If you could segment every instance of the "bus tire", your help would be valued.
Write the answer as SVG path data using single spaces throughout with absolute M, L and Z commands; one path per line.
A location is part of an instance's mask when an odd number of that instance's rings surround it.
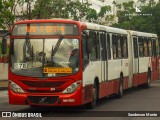
M 119 88 L 118 92 L 117 97 L 120 98 L 123 96 L 123 77 L 122 74 L 119 80 Z
M 35 105 L 30 105 L 31 108 L 35 108 L 40 107 Z
M 90 109 L 91 109 L 95 108 L 97 100 L 98 93 L 97 89 L 98 91 L 97 87 L 98 88 L 96 84 L 97 83 L 94 83 L 92 91 L 92 101 L 91 102 L 87 104 L 87 108 Z
M 151 82 L 151 71 L 149 70 L 148 72 L 147 83 L 144 84 L 144 88 L 150 88 Z

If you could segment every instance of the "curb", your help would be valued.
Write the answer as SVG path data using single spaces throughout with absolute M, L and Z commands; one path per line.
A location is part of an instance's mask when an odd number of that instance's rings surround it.
M 0 87 L 0 90 L 8 90 L 8 87 Z
M 9 81 L 4 79 L 2 80 L 0 80 L 0 90 L 8 90 L 8 83 Z

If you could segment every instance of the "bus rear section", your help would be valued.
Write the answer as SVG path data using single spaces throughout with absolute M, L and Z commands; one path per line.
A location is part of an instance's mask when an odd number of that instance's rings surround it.
M 129 31 L 130 35 L 131 43 L 132 47 L 131 52 L 132 50 L 132 66 L 133 66 L 131 70 L 133 74 L 133 86 L 143 85 L 149 88 L 151 81 L 158 80 L 159 76 L 159 62 L 158 45 L 158 39 L 156 34 L 146 33 L 145 32 Z

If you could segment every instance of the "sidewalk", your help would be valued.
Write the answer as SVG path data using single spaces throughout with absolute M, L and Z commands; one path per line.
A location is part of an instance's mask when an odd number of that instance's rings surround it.
M 3 101 L 1 100 L 6 99 L 7 96 L 8 98 L 8 90 L 0 90 L 0 101 Z
M 7 80 L 8 78 L 8 64 L 6 63 L 0 63 L 0 80 Z
M 0 90 L 6 89 L 5 90 L 8 88 L 8 64 L 6 63 L 0 63 Z

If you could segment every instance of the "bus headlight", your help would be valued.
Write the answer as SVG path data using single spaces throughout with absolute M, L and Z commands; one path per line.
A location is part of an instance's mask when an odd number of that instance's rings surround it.
M 20 86 L 19 86 L 15 83 L 11 81 L 10 82 L 10 86 L 11 90 L 17 93 L 25 93 Z
M 71 93 L 75 92 L 80 85 L 82 81 L 80 80 L 78 81 L 77 81 L 72 84 L 65 89 L 62 93 Z

